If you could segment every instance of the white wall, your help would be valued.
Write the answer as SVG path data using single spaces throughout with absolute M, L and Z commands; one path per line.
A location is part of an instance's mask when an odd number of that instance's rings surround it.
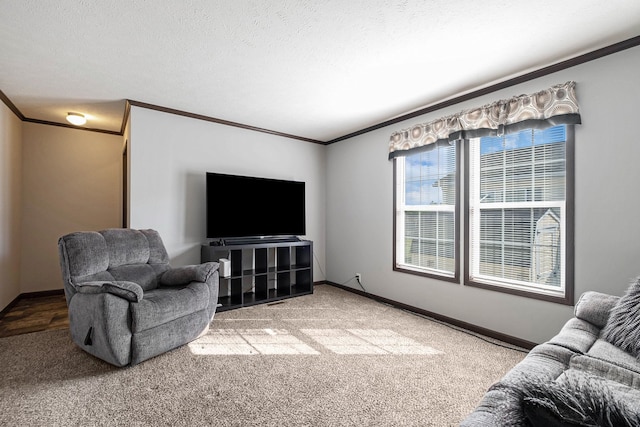
M 20 245 L 21 199 L 22 185 L 21 181 L 22 159 L 22 122 L 4 103 L 0 103 L 0 310 L 2 310 L 20 294 Z
M 57 249 L 57 239 L 68 232 L 120 227 L 121 213 L 122 137 L 106 134 L 33 123 L 23 123 L 22 212 L 22 236 L 20 292 L 25 293 L 63 288 Z
M 363 274 L 363 284 L 370 293 L 533 342 L 541 342 L 553 336 L 571 315 L 573 307 L 460 285 L 392 271 L 392 221 L 393 215 L 392 162 L 387 160 L 389 135 L 394 131 L 497 100 L 536 91 L 570 80 L 576 80 L 583 125 L 576 126 L 575 277 L 576 298 L 587 289 L 621 295 L 633 277 L 640 275 L 640 222 L 637 217 L 640 210 L 640 142 L 637 135 L 640 92 L 637 75 L 640 64 L 640 46 L 512 87 L 337 143 L 329 146 L 327 152 L 327 281 L 345 283 L 358 272 Z M 347 286 L 358 287 L 353 280 Z
M 160 112 L 132 106 L 130 124 L 130 228 L 151 228 L 159 230 L 174 266 L 200 263 L 200 245 L 206 242 L 205 217 L 205 171 L 301 181 L 306 182 L 307 239 L 314 241 L 314 251 L 317 258 L 314 264 L 314 281 L 324 280 L 325 236 L 325 146 Z M 273 206 L 256 206 L 256 215 L 269 215 Z M 225 203 L 222 194 L 220 203 Z

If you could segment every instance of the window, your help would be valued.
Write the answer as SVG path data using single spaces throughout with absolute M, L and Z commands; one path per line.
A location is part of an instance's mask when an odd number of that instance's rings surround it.
M 458 281 L 458 192 L 459 174 L 457 164 L 457 144 L 442 143 L 432 145 L 422 152 L 395 159 L 395 226 L 394 269 L 452 280 Z
M 393 132 L 389 140 L 389 159 L 394 161 L 394 270 L 425 275 L 458 283 L 459 259 L 464 258 L 464 285 L 480 287 L 569 305 L 573 304 L 574 125 L 582 123 L 573 80 L 534 93 L 496 101 Z M 464 212 L 464 228 L 459 225 L 459 212 Z
M 573 230 L 573 128 L 570 124 L 543 129 L 526 129 L 499 137 L 481 137 L 454 143 L 435 143 L 422 148 L 420 152 L 394 159 L 395 190 L 394 247 L 394 270 L 459 282 L 460 242 L 465 244 L 465 285 L 480 287 L 569 304 L 573 304 Z M 460 165 L 462 160 L 466 166 L 464 199 L 460 198 Z M 464 236 L 459 236 L 459 211 L 466 210 Z M 464 156 L 460 151 L 460 144 L 464 144 Z
M 486 137 L 470 139 L 466 153 L 468 168 L 467 172 L 468 200 L 466 284 L 502 290 L 560 302 L 573 303 L 571 252 L 572 244 L 572 195 L 573 191 L 572 154 L 573 146 L 572 127 L 563 125 L 541 130 L 527 129 L 500 137 Z

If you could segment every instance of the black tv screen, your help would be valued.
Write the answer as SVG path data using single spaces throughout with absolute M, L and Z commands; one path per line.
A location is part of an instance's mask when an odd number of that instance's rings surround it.
M 259 237 L 270 236 L 298 236 L 306 234 L 305 225 L 305 182 L 292 181 L 214 173 L 208 172 L 206 176 L 206 218 L 207 238 Z

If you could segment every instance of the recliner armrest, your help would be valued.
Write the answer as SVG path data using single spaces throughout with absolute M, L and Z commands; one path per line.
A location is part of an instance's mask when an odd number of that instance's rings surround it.
M 195 265 L 191 265 L 173 268 L 164 272 L 160 278 L 160 284 L 168 286 L 178 286 L 187 285 L 192 282 L 206 282 L 214 272 L 218 270 L 219 263 L 215 262 L 206 262 L 206 263 Z
M 140 302 L 143 298 L 143 290 L 141 286 L 136 283 L 128 281 L 92 281 L 75 284 L 75 286 L 78 293 L 87 294 L 109 293 L 123 298 L 132 302 Z
M 575 306 L 574 312 L 576 317 L 586 321 L 602 329 L 606 325 L 611 309 L 615 306 L 619 299 L 619 297 L 594 291 L 588 291 L 583 293 Z

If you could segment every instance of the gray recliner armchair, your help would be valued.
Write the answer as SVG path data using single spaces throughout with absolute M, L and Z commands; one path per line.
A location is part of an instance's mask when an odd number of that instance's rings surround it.
M 73 341 L 85 351 L 115 366 L 133 365 L 190 342 L 207 331 L 215 313 L 218 296 L 218 263 L 210 262 L 198 265 L 170 268 L 168 255 L 158 232 L 154 230 L 110 229 L 97 232 L 75 232 L 59 238 L 58 245 L 65 294 L 69 311 L 70 330 Z

